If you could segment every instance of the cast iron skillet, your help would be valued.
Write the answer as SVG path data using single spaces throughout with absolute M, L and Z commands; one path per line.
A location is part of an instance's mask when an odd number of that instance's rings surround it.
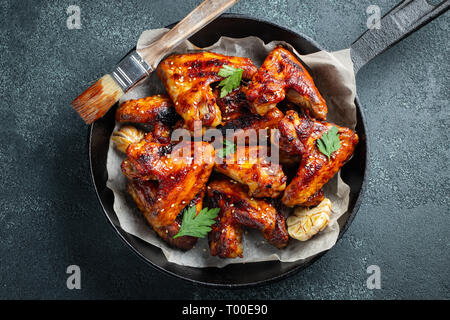
M 245 264 L 234 264 L 221 268 L 195 268 L 181 266 L 167 262 L 161 250 L 122 230 L 113 208 L 114 197 L 112 191 L 106 187 L 107 176 L 106 161 L 109 139 L 114 127 L 114 117 L 117 105 L 102 118 L 91 125 L 89 133 L 89 155 L 91 174 L 99 201 L 108 220 L 124 242 L 139 256 L 152 266 L 173 276 L 196 283 L 216 287 L 238 288 L 259 285 L 284 278 L 307 267 L 322 256 L 324 252 L 306 260 L 287 263 L 277 261 Z M 431 6 L 424 0 L 404 1 L 388 13 L 381 21 L 382 28 L 378 30 L 369 30 L 352 45 L 351 50 L 356 72 L 367 62 L 400 40 L 447 10 L 450 1 L 446 1 L 435 7 Z M 214 43 L 222 36 L 238 38 L 249 36 L 257 36 L 267 43 L 273 40 L 282 40 L 291 44 L 301 54 L 313 53 L 323 49 L 316 42 L 305 36 L 268 22 L 240 15 L 226 14 L 218 18 L 189 39 L 199 47 L 205 47 Z M 356 99 L 357 113 L 357 130 L 360 140 L 353 157 L 342 169 L 342 178 L 351 187 L 349 207 L 348 211 L 339 219 L 340 229 L 339 240 L 352 222 L 360 206 L 366 186 L 366 178 L 368 171 L 367 155 L 369 147 L 366 134 L 366 122 L 357 97 Z

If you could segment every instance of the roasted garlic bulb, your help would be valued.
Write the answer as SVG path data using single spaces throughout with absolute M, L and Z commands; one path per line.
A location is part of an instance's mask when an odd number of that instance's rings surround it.
M 308 208 L 302 208 L 300 207 L 294 210 L 294 213 L 287 220 L 288 232 L 291 237 L 298 240 L 302 241 L 306 241 L 310 239 L 319 232 L 323 230 L 328 225 L 330 218 L 332 207 L 331 201 L 326 197 L 318 206 L 310 209 Z
M 139 142 L 145 137 L 145 132 L 138 129 L 132 126 L 125 126 L 119 129 L 121 130 L 114 131 L 111 138 L 115 145 L 118 150 L 125 153 L 127 149 L 130 144 Z

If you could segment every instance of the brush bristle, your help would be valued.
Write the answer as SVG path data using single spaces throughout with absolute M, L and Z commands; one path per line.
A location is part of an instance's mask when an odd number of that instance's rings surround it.
M 112 77 L 108 74 L 100 79 L 78 97 L 72 102 L 72 106 L 79 114 L 87 124 L 90 124 L 103 116 L 120 98 L 124 93 L 122 89 Z

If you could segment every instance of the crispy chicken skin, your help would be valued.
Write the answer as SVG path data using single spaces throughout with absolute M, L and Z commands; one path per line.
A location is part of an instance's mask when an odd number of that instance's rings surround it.
M 283 119 L 284 115 L 280 110 L 275 107 L 263 116 L 255 114 L 245 114 L 240 117 L 236 118 L 225 123 L 221 130 L 224 135 L 226 135 L 228 130 L 234 130 L 234 136 L 238 137 L 241 135 L 248 135 L 248 130 L 254 130 L 258 131 L 262 129 L 268 129 L 277 128 L 279 121 Z
M 321 122 L 313 120 L 306 115 L 299 116 L 296 112 L 291 110 L 286 113 L 285 120 L 290 121 L 295 124 L 294 126 L 296 135 L 288 136 L 285 138 L 292 143 L 299 146 L 302 159 L 297 174 L 285 190 L 282 201 L 286 206 L 291 206 L 300 205 L 305 206 L 311 199 L 310 197 L 320 190 L 326 182 L 331 179 L 351 156 L 358 142 L 358 137 L 356 133 L 347 128 L 338 126 L 331 123 Z M 318 139 L 333 126 L 337 126 L 341 147 L 337 151 L 332 154 L 330 160 L 317 149 L 316 140 Z
M 242 227 L 236 222 L 234 220 L 232 216 L 232 209 L 226 201 L 225 199 L 218 197 L 216 207 L 221 207 L 217 222 L 211 226 L 211 231 L 208 236 L 208 238 L 211 256 L 218 256 L 221 258 L 235 258 L 243 256 L 242 236 L 243 232 Z
M 179 118 L 175 111 L 173 103 L 167 95 L 155 95 L 135 100 L 129 100 L 122 103 L 116 113 L 116 121 L 119 122 L 145 123 L 150 124 L 160 121 L 168 125 L 174 124 Z
M 127 184 L 127 190 L 139 209 L 150 223 L 152 220 L 148 218 L 152 215 L 155 206 L 158 200 L 158 181 L 143 181 L 134 179 L 136 180 L 129 180 Z M 152 226 L 154 230 L 161 238 L 172 246 L 184 250 L 188 250 L 192 248 L 197 241 L 197 237 L 186 236 L 182 236 L 174 239 L 173 237 L 178 233 L 181 226 L 182 218 L 182 211 L 176 218 L 174 222 L 168 226 L 158 227 Z M 189 204 L 189 206 L 196 206 L 197 214 L 202 208 L 202 206 L 204 191 L 201 191 Z
M 244 116 L 251 115 L 250 108 L 244 92 L 243 93 L 242 88 L 236 89 L 224 97 L 220 98 L 220 90 L 217 86 L 213 92 L 216 98 L 216 102 L 221 112 L 222 118 L 222 125 L 226 123 L 231 120 L 237 119 Z
M 166 125 L 161 122 L 155 122 L 153 126 L 152 131 L 148 132 L 144 137 L 145 141 L 150 142 L 154 142 L 162 144 L 169 144 L 171 141 L 171 135 L 172 131 L 170 127 Z
M 267 197 L 274 198 L 280 195 L 286 187 L 286 182 L 287 178 L 279 164 L 270 163 L 268 156 L 266 147 L 258 146 L 243 146 L 238 148 L 237 152 L 228 156 L 222 163 L 216 163 L 214 169 L 218 172 L 223 174 L 239 182 L 248 186 L 248 192 L 249 196 L 260 197 Z
M 305 151 L 304 141 L 309 137 L 313 124 L 313 120 L 307 116 L 300 118 L 297 113 L 298 112 L 292 110 L 288 110 L 285 117 L 278 123 L 278 127 L 280 135 L 279 138 L 279 145 L 280 149 L 286 154 L 292 157 L 298 155 L 302 155 Z
M 209 236 L 211 254 L 224 258 L 233 258 L 238 256 L 242 256 L 241 231 L 239 226 L 243 226 L 259 230 L 267 241 L 274 246 L 281 249 L 287 245 L 288 239 L 284 215 L 278 213 L 276 209 L 270 202 L 260 199 L 256 199 L 249 197 L 247 187 L 234 181 L 226 179 L 218 179 L 209 183 L 207 188 L 209 196 L 221 210 L 218 221 L 213 227 L 212 231 Z M 225 237 L 223 233 L 227 234 Z
M 263 115 L 273 108 L 286 97 L 290 101 L 303 107 L 309 110 L 312 116 L 321 120 L 326 120 L 327 108 L 325 101 L 316 87 L 311 76 L 298 59 L 289 51 L 281 47 L 277 47 L 269 53 L 263 64 L 256 74 L 254 75 L 250 84 L 246 91 L 246 96 L 252 107 L 253 112 Z
M 313 207 L 319 205 L 325 198 L 325 197 L 323 189 L 321 189 L 312 195 L 308 197 L 307 201 L 302 204 L 302 206 L 307 207 Z
M 204 187 L 210 176 L 214 163 L 214 149 L 210 144 L 202 142 L 181 142 L 175 146 L 143 141 L 130 145 L 127 150 L 127 157 L 122 163 L 122 171 L 128 179 L 138 179 L 142 181 L 155 180 L 159 182 L 158 189 L 156 195 L 157 201 L 152 208 L 152 212 L 148 213 L 147 219 L 152 226 L 156 227 L 167 226 L 173 223 L 179 213 Z M 182 154 L 179 150 L 183 150 Z
M 216 89 L 213 91 L 216 96 L 216 101 L 222 113 L 222 128 L 223 134 L 226 134 L 226 130 L 229 129 L 237 130 L 242 129 L 244 132 L 249 129 L 255 130 L 276 128 L 279 121 L 285 116 L 276 106 L 263 116 L 255 114 L 250 111 L 250 107 L 242 87 L 234 90 L 226 96 L 222 98 L 219 98 L 220 90 Z
M 218 73 L 223 65 L 227 65 L 236 68 L 240 68 L 244 70 L 242 79 L 250 79 L 257 70 L 249 58 L 227 56 L 210 52 L 197 52 L 199 53 L 177 54 L 170 56 L 162 61 L 157 68 L 157 74 L 163 83 L 169 95 L 174 102 L 176 111 L 183 117 L 188 128 L 194 129 L 194 120 L 200 120 L 205 127 L 215 127 L 221 123 L 222 119 L 221 113 L 210 85 L 215 82 L 222 80 Z

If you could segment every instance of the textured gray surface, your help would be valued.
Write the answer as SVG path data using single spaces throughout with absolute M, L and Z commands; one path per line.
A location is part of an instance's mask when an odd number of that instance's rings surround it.
M 87 127 L 68 105 L 88 83 L 108 71 L 135 43 L 142 29 L 165 26 L 181 18 L 200 1 L 79 1 L 2 1 L 0 5 L 0 87 L 2 94 L 0 108 L 2 116 L 0 166 L 1 171 L 0 202 L 0 298 L 178 298 L 245 299 L 250 298 L 359 299 L 450 298 L 449 177 L 449 61 L 449 13 L 445 14 L 373 61 L 357 75 L 358 93 L 367 118 L 371 151 L 368 189 L 361 209 L 344 237 L 330 252 L 308 269 L 288 279 L 255 289 L 227 291 L 202 288 L 167 276 L 151 268 L 134 255 L 114 233 L 101 212 L 89 176 L 86 145 Z M 366 28 L 366 8 L 372 4 L 378 4 L 384 14 L 398 1 L 322 0 L 318 1 L 242 0 L 231 11 L 269 20 L 314 38 L 328 50 L 338 50 L 349 46 Z M 78 264 L 82 271 L 82 291 L 66 289 L 66 266 Z M 66 29 L 66 8 L 72 4 L 81 6 L 82 30 Z M 366 268 L 373 264 L 380 266 L 382 274 L 382 290 L 368 290 Z

